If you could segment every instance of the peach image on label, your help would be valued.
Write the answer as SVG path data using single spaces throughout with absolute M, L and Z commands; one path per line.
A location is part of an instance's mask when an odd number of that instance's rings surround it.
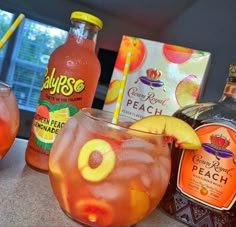
M 119 49 L 115 65 L 115 68 L 123 72 L 125 64 L 127 55 L 130 52 L 132 55 L 131 61 L 129 69 L 129 72 L 132 72 L 138 69 L 142 64 L 145 58 L 146 54 L 146 49 L 144 44 L 142 40 L 138 38 L 135 37 L 123 36 L 121 43 L 121 45 Z

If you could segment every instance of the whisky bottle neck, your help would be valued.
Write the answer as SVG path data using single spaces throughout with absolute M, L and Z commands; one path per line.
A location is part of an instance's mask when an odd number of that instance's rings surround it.
M 225 101 L 232 102 L 236 103 L 236 77 L 234 77 L 230 76 L 228 79 L 224 88 L 223 94 L 220 100 L 220 102 L 224 101 L 225 103 Z

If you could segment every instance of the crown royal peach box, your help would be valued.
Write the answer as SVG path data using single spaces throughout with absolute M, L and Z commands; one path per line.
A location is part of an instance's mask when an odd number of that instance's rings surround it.
M 117 105 L 117 98 L 119 94 L 121 83 L 125 84 L 120 109 L 120 114 L 130 117 L 137 120 L 145 116 L 154 115 L 171 115 L 178 109 L 187 105 L 196 103 L 201 96 L 204 89 L 210 63 L 211 54 L 209 52 L 197 50 L 191 48 L 164 43 L 128 36 L 123 36 L 116 60 L 115 65 L 108 88 L 105 99 L 103 109 L 109 111 L 113 112 Z M 126 78 L 125 83 L 122 80 Z

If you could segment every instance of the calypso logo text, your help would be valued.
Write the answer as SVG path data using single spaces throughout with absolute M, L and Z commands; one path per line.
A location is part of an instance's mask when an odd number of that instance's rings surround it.
M 69 77 L 65 75 L 61 75 L 57 77 L 55 77 L 55 74 L 56 70 L 54 67 L 51 73 L 52 74 L 48 74 L 48 68 L 46 71 L 45 75 L 45 79 L 41 90 L 45 90 L 50 89 L 50 94 L 54 95 L 55 94 L 62 94 L 65 96 L 71 96 L 73 93 L 74 92 L 80 93 L 81 92 L 85 89 L 85 84 L 84 80 L 80 79 L 76 79 L 72 77 Z

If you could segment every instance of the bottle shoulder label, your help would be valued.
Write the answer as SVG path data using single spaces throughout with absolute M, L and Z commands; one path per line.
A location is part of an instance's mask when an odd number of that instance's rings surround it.
M 220 210 L 229 210 L 233 205 L 236 199 L 236 130 L 223 124 L 212 123 L 203 125 L 195 129 L 200 139 L 202 145 L 201 149 L 194 151 L 184 150 L 181 157 L 178 173 L 177 186 L 182 193 L 195 200 L 213 208 Z
M 227 82 L 227 83 L 224 89 L 224 95 L 231 97 L 234 97 L 236 94 L 236 84 L 231 82 Z

